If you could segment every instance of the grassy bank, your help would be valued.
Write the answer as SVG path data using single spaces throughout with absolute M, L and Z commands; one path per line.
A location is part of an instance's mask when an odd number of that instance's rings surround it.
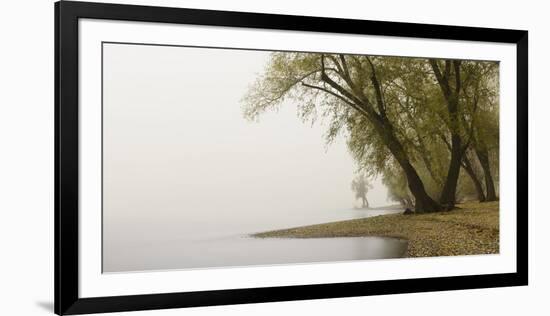
M 308 238 L 382 236 L 408 239 L 407 256 L 412 257 L 486 254 L 499 253 L 499 202 L 480 203 L 470 202 L 458 205 L 459 209 L 447 212 L 429 214 L 405 215 L 400 214 L 384 215 L 361 219 L 336 222 L 259 233 L 252 236 L 260 238 Z

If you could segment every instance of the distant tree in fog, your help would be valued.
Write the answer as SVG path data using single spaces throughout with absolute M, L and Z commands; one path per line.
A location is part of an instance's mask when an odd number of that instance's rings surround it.
M 365 175 L 361 174 L 354 179 L 351 184 L 351 189 L 354 191 L 356 200 L 357 199 L 361 199 L 363 208 L 368 208 L 369 206 L 367 195 L 368 191 L 373 188 L 372 184 L 370 184 L 368 179 Z

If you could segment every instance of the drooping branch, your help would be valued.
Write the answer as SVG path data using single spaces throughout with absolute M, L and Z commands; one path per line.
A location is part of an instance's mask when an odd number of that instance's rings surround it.
M 340 95 L 323 87 L 312 85 L 302 82 L 302 85 L 306 87 L 322 91 L 331 95 L 341 100 L 356 110 L 364 115 L 368 115 L 369 114 L 356 105 L 351 101 Z
M 318 69 L 314 70 L 310 71 L 300 76 L 294 80 L 283 89 L 275 96 L 271 98 L 268 99 L 266 103 L 274 103 L 276 102 L 286 95 L 292 88 L 306 79 L 310 76 L 321 71 Z

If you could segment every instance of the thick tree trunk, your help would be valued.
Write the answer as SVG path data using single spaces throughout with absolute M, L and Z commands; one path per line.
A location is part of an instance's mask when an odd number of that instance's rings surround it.
M 408 197 L 406 198 L 407 206 L 412 208 L 413 206 L 414 208 L 414 202 L 412 198 L 413 197 Z
M 491 172 L 490 167 L 488 152 L 486 149 L 476 149 L 476 153 L 479 161 L 484 173 L 485 178 L 486 190 L 487 194 L 486 201 L 496 201 L 497 199 L 494 183 Z
M 430 63 L 447 104 L 447 108 L 449 116 L 449 130 L 451 134 L 451 158 L 446 181 L 444 185 L 440 199 L 440 203 L 448 209 L 454 208 L 455 202 L 456 191 L 463 151 L 461 137 L 459 133 L 460 129 L 460 123 L 458 118 L 459 112 L 459 97 L 462 83 L 460 73 L 460 69 L 461 61 L 455 60 L 445 60 L 444 72 L 442 73 L 436 60 L 430 59 Z M 451 83 L 451 73 L 454 72 L 452 76 L 454 80 L 454 87 Z
M 451 148 L 451 157 L 448 171 L 447 176 L 441 195 L 440 199 L 440 203 L 448 209 L 452 209 L 455 205 L 456 191 L 458 180 L 461 164 L 463 152 L 462 151 L 462 142 L 460 136 L 456 135 L 452 135 Z
M 483 203 L 486 199 L 483 189 L 481 181 L 478 178 L 469 159 L 466 154 L 463 157 L 463 167 L 471 179 L 473 183 L 476 190 L 478 196 L 478 200 Z
M 393 133 L 391 126 L 386 125 L 382 124 L 378 125 L 388 148 L 404 171 L 407 179 L 409 189 L 415 200 L 415 211 L 418 213 L 424 213 L 440 211 L 442 209 L 441 205 L 432 199 L 427 193 L 421 179 L 407 156 L 407 154 L 399 141 Z
M 415 211 L 418 213 L 424 213 L 440 211 L 442 207 L 426 193 L 423 183 L 413 167 L 408 161 L 400 163 L 406 175 L 409 189 L 413 195 L 415 199 Z

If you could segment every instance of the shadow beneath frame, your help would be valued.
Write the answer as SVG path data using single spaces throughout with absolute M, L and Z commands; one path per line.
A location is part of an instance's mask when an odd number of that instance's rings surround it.
M 36 305 L 49 312 L 54 312 L 54 303 L 50 301 L 43 301 L 41 302 L 36 302 Z

